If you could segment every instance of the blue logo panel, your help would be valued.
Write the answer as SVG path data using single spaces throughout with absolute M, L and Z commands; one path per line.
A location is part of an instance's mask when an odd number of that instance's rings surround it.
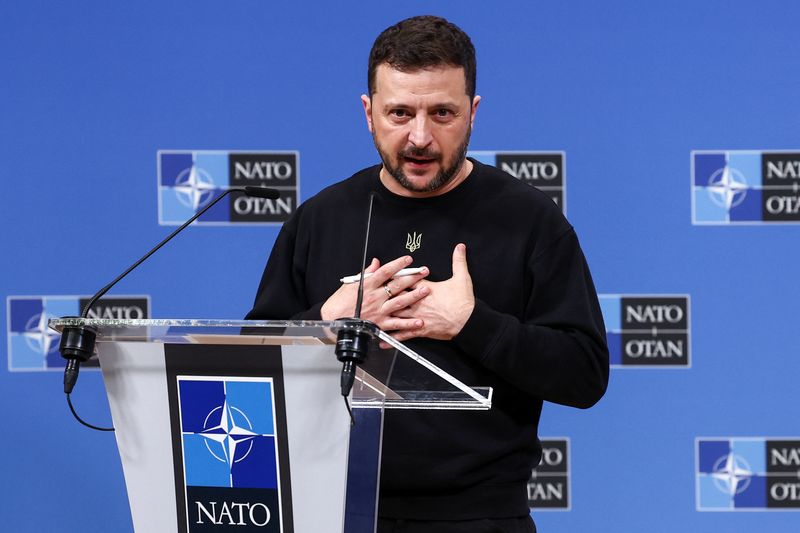
M 209 443 L 207 438 L 199 434 L 190 434 L 183 435 L 183 449 L 186 486 L 227 487 L 231 487 L 231 471 L 226 462 L 219 459 L 220 455 L 225 457 L 220 448 L 220 443 L 214 442 Z
M 726 156 L 725 152 L 716 152 L 714 153 L 708 153 L 696 154 L 693 159 L 694 167 L 693 183 L 695 187 L 705 187 L 710 181 L 712 175 L 719 169 L 724 167 L 726 163 Z
M 191 152 L 185 152 L 181 153 L 159 153 L 160 180 L 160 185 L 166 187 L 173 187 L 177 184 L 178 177 L 185 169 L 193 167 L 193 156 Z
M 75 316 L 79 314 L 79 297 L 52 297 L 48 296 L 22 297 L 9 296 L 7 301 L 8 313 L 8 366 L 10 371 L 39 371 L 52 369 L 63 370 L 65 363 L 58 350 L 61 336 L 47 326 L 49 319 L 64 316 Z
M 273 405 L 273 391 L 271 378 L 231 378 L 179 377 L 178 382 L 186 486 L 277 489 L 279 478 Z
M 682 295 L 615 295 L 599 294 L 598 298 L 606 330 L 606 336 L 611 367 L 690 367 L 690 340 L 689 297 Z
M 180 398 L 187 400 L 181 402 L 181 429 L 183 433 L 201 433 L 209 422 L 213 422 L 207 419 L 214 414 L 214 408 L 223 404 L 225 400 L 225 388 L 223 382 L 215 381 L 181 380 L 179 384 Z M 219 421 L 218 415 L 215 422 Z
M 767 507 L 767 480 L 766 476 L 758 475 L 754 475 L 749 478 L 749 482 L 742 488 L 741 492 L 734 494 L 733 499 L 733 509 L 758 508 L 763 508 Z
M 82 306 L 89 298 L 84 296 L 8 296 L 7 301 L 7 310 L 8 367 L 10 371 L 32 371 L 63 370 L 66 362 L 59 353 L 60 334 L 48 328 L 48 320 L 55 318 L 80 315 Z M 149 314 L 149 296 L 133 296 L 131 297 L 109 297 L 99 300 L 92 308 L 89 318 L 147 318 Z M 97 365 L 97 359 L 90 359 L 82 368 L 90 368 Z
M 280 491 L 280 475 L 274 406 L 273 378 L 257 377 L 178 376 L 177 380 L 185 495 L 188 532 L 215 531 L 219 528 L 247 526 L 244 530 L 281 531 L 283 514 Z
M 728 212 L 729 222 L 749 222 L 761 220 L 763 198 L 761 190 L 754 189 L 750 189 L 747 194 L 738 205 L 731 206 Z
M 692 178 L 694 209 L 694 223 L 728 224 L 734 222 L 749 222 L 761 220 L 761 210 L 760 199 L 755 194 L 761 187 L 761 167 L 760 154 L 756 152 L 711 152 L 707 153 L 693 153 L 692 158 L 694 174 Z
M 724 457 L 731 453 L 730 441 L 724 440 L 703 440 L 698 443 L 698 471 L 702 473 L 710 474 L 715 471 L 715 465 L 720 457 Z
M 697 462 L 696 467 L 697 505 L 699 511 L 737 511 L 745 510 L 800 509 L 800 484 L 796 481 L 800 467 L 800 439 L 773 440 L 761 437 L 738 437 L 734 438 L 699 438 L 696 444 Z
M 734 151 L 698 152 L 692 152 L 692 202 L 693 224 L 707 224 L 726 225 L 735 224 L 800 223 L 800 152 Z
M 235 223 L 280 223 L 289 219 L 298 202 L 298 154 L 294 152 L 242 152 L 193 150 L 189 151 L 159 151 L 157 156 L 159 173 L 158 184 L 159 223 L 163 225 L 180 225 L 211 204 L 229 189 L 247 186 L 261 186 L 276 189 L 281 193 L 278 199 L 251 198 L 239 192 L 232 192 L 226 199 L 215 204 L 196 220 L 195 224 L 229 225 Z

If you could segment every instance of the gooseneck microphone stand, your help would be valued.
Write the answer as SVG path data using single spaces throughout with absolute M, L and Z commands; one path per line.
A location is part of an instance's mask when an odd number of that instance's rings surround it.
M 352 389 L 354 383 L 356 367 L 365 362 L 372 337 L 367 328 L 369 323 L 360 318 L 363 298 L 363 293 L 370 228 L 375 193 L 371 191 L 369 199 L 369 206 L 363 252 L 361 275 L 359 281 L 357 300 L 353 318 L 338 319 L 346 322 L 346 326 L 338 331 L 335 352 L 338 360 L 343 363 L 340 380 L 340 388 L 351 419 L 351 425 L 356 423 L 348 401 L 348 397 Z
M 64 376 L 64 389 L 69 407 L 74 417 L 82 424 L 92 429 L 103 431 L 114 431 L 114 428 L 101 428 L 88 423 L 80 418 L 73 407 L 70 396 L 78 378 L 81 363 L 86 362 L 94 353 L 96 337 L 96 330 L 88 326 L 68 326 L 63 328 L 59 348 L 62 357 L 67 360 Z M 232 192 L 239 192 L 251 197 L 270 199 L 276 199 L 280 196 L 277 190 L 264 187 L 247 186 L 243 188 L 233 188 L 227 190 L 216 198 L 208 205 L 194 215 L 111 282 L 97 292 L 87 303 L 82 310 L 80 318 L 86 319 L 92 306 L 117 283 L 218 202 Z

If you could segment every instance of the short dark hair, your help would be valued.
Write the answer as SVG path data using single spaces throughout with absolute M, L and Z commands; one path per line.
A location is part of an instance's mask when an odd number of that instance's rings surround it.
M 399 22 L 383 31 L 377 38 L 370 52 L 368 68 L 368 91 L 371 98 L 375 90 L 375 76 L 377 67 L 384 63 L 401 71 L 412 71 L 429 67 L 445 65 L 464 68 L 466 92 L 472 101 L 476 91 L 476 66 L 475 49 L 468 35 L 455 25 L 441 17 L 429 16 L 416 16 Z

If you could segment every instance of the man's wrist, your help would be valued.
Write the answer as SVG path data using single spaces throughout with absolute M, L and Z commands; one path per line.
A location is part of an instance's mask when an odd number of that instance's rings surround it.
M 469 320 L 475 308 L 475 302 L 474 299 L 462 306 L 456 316 L 459 317 L 454 323 L 450 338 L 451 339 L 459 335 Z
M 328 303 L 327 301 L 320 307 L 320 314 L 321 320 L 326 321 L 330 321 L 335 320 L 338 318 L 343 318 L 340 316 L 332 316 L 332 314 L 328 308 Z

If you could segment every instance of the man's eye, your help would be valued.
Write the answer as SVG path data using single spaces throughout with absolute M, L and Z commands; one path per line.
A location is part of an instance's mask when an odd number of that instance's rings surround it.
M 406 110 L 400 109 L 395 109 L 390 112 L 390 116 L 391 115 L 398 118 L 404 118 L 408 116 L 409 116 Z
M 440 109 L 436 110 L 436 116 L 440 118 L 444 118 L 452 116 L 453 114 L 451 110 L 442 108 L 443 109 Z

